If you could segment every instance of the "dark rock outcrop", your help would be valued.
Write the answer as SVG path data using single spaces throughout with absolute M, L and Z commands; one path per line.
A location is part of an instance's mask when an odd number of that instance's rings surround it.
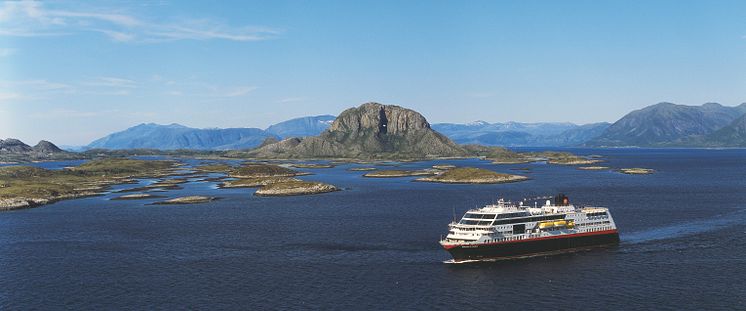
M 19 154 L 32 152 L 33 148 L 17 139 L 9 138 L 5 140 L 0 139 L 0 153 L 13 154 Z
M 384 105 L 377 103 L 367 103 L 358 107 L 348 109 L 341 113 L 327 130 L 314 137 L 288 139 L 256 149 L 251 154 L 257 157 L 276 158 L 416 158 L 457 157 L 468 155 L 466 151 L 443 135 L 431 129 L 429 124 L 422 115 L 412 110 L 392 105 Z
M 36 145 L 32 148 L 34 152 L 47 154 L 56 153 L 63 153 L 65 152 L 54 144 L 48 141 L 44 140 L 42 140 Z
M 36 146 L 32 147 L 17 139 L 8 138 L 4 140 L 0 139 L 0 162 L 27 162 L 34 161 L 57 160 L 65 160 L 78 159 L 84 157 L 80 154 L 62 150 L 52 143 L 44 140 L 40 141 Z

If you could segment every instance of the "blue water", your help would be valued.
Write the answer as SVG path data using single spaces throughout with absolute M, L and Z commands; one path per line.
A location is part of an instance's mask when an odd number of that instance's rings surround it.
M 618 150 L 573 150 L 583 154 L 602 154 L 611 167 L 643 167 L 656 169 L 654 175 L 636 176 L 607 171 L 581 171 L 571 167 L 541 164 L 495 165 L 480 160 L 462 160 L 402 164 L 403 168 L 418 168 L 440 163 L 474 166 L 529 176 L 530 181 L 498 185 L 447 185 L 411 182 L 411 178 L 365 179 L 362 172 L 345 171 L 354 164 L 306 171 L 315 173 L 303 179 L 324 181 L 342 187 L 345 191 L 304 197 L 266 198 L 252 196 L 253 189 L 215 189 L 215 182 L 190 182 L 182 190 L 159 193 L 171 197 L 196 194 L 219 196 L 221 200 L 199 205 L 170 206 L 146 205 L 154 201 L 109 201 L 115 194 L 60 202 L 38 208 L 0 213 L 0 309 L 168 309 L 179 308 L 216 309 L 464 309 L 499 310 L 520 308 L 545 309 L 629 310 L 634 309 L 745 309 L 746 301 L 746 150 Z M 499 195 L 511 199 L 551 194 L 565 192 L 577 203 L 609 207 L 620 229 L 622 243 L 617 247 L 546 257 L 462 265 L 443 264 L 450 257 L 436 243 L 454 214 L 494 201 Z M 529 171 L 510 170 L 528 167 Z

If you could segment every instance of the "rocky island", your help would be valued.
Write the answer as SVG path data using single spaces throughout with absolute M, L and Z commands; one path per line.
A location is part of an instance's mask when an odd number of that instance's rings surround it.
M 645 175 L 654 173 L 654 169 L 642 168 L 623 168 L 619 170 L 621 173 L 633 175 Z
M 148 199 L 157 198 L 161 198 L 164 196 L 159 196 L 151 194 L 132 194 L 128 195 L 124 195 L 117 197 L 112 198 L 111 200 L 129 200 Z
M 579 166 L 581 167 L 577 167 L 577 169 L 582 170 L 606 170 L 611 168 L 607 166 Z
M 215 197 L 201 196 L 187 196 L 185 197 L 180 197 L 163 201 L 151 203 L 157 205 L 165 205 L 186 204 L 191 204 L 206 203 L 217 199 L 219 199 Z
M 277 165 L 264 163 L 258 163 L 250 162 L 236 168 L 232 168 L 226 173 L 231 177 L 236 179 L 234 180 L 225 181 L 219 185 L 219 188 L 251 188 L 260 187 L 256 190 L 255 195 L 260 196 L 279 196 L 304 195 L 331 192 L 339 190 L 336 186 L 313 181 L 304 181 L 293 177 L 310 174 Z
M 296 164 L 291 164 L 290 167 L 297 168 L 314 169 L 331 168 L 335 167 L 334 165 L 330 164 L 310 163 L 294 163 Z
M 296 181 L 288 181 L 268 184 L 258 189 L 254 194 L 258 196 L 287 196 L 304 195 L 326 193 L 340 190 L 335 186 L 319 182 L 294 180 Z
M 367 173 L 363 175 L 364 177 L 375 178 L 395 178 L 399 177 L 420 176 L 436 175 L 438 172 L 434 170 L 381 170 L 378 171 Z
M 440 174 L 434 176 L 415 179 L 415 181 L 424 182 L 452 183 L 463 184 L 490 184 L 515 182 L 527 180 L 528 178 L 524 176 L 508 174 L 498 173 L 490 170 L 477 168 L 464 167 L 462 168 L 456 168 L 448 170 Z

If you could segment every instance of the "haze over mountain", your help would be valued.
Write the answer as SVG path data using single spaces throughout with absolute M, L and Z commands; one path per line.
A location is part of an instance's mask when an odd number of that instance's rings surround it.
M 601 134 L 610 124 L 605 122 L 581 125 L 566 122 L 526 123 L 515 122 L 497 123 L 491 123 L 483 121 L 477 121 L 466 124 L 438 123 L 431 126 L 437 131 L 447 136 L 456 142 L 462 144 L 478 144 L 494 146 L 569 146 L 580 145 Z
M 163 125 L 149 123 L 135 126 L 119 132 L 108 135 L 89 144 L 87 148 L 120 149 L 140 149 L 138 148 L 167 150 L 182 149 L 215 150 L 248 149 L 260 145 L 265 139 L 275 135 L 258 128 L 196 129 L 177 124 Z
M 335 119 L 336 117 L 332 115 L 320 115 L 318 116 L 312 116 L 296 118 L 285 121 L 270 126 L 265 130 L 268 132 L 283 138 L 298 137 L 314 136 L 318 135 L 329 127 Z
M 613 124 L 598 137 L 591 140 L 586 144 L 592 146 L 626 146 L 655 147 L 685 145 L 700 145 L 695 143 L 694 137 L 705 136 L 715 132 L 727 126 L 732 122 L 746 113 L 746 103 L 733 107 L 726 107 L 716 103 L 707 103 L 701 106 L 687 106 L 664 102 L 631 112 Z
M 746 113 L 744 115 L 735 120 L 730 124 L 704 137 L 694 137 L 687 142 L 689 145 L 719 147 L 746 147 Z
M 392 105 L 384 105 L 377 103 L 367 103 L 358 107 L 345 110 L 337 117 L 330 127 L 318 136 L 286 139 L 280 142 L 266 145 L 251 152 L 253 156 L 267 158 L 417 158 L 460 156 L 465 156 L 468 152 L 443 135 L 431 129 L 430 125 L 422 115 L 412 110 Z

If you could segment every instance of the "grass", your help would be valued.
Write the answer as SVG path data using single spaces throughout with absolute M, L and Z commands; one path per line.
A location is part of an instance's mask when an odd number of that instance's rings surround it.
M 270 184 L 262 187 L 254 193 L 255 195 L 262 196 L 282 196 L 299 195 L 325 193 L 339 190 L 335 186 L 319 182 L 296 180 L 288 181 Z
M 70 169 L 69 171 L 92 175 L 107 175 L 112 174 L 116 175 L 129 174 L 145 174 L 156 171 L 172 168 L 176 163 L 172 161 L 160 161 L 125 159 L 105 159 L 101 160 L 95 160 L 84 163 L 77 167 Z
M 425 176 L 437 174 L 433 171 L 427 170 L 379 170 L 381 171 L 376 171 L 362 175 L 365 177 L 382 178 L 404 177 L 411 176 Z
M 523 176 L 500 173 L 485 169 L 466 167 L 461 167 L 448 170 L 439 175 L 417 179 L 417 181 L 443 182 L 446 183 L 495 183 L 516 181 L 528 179 Z
M 234 169 L 234 167 L 226 164 L 208 164 L 206 165 L 202 165 L 195 167 L 196 170 L 204 172 L 217 172 L 215 173 L 223 172 L 227 172 L 233 169 Z
M 118 159 L 106 159 L 87 162 L 75 168 L 60 170 L 48 170 L 36 167 L 18 166 L 0 168 L 0 199 L 41 200 L 53 201 L 58 199 L 90 195 L 96 194 L 107 186 L 120 183 L 134 176 L 147 176 L 165 174 L 176 164 L 172 161 L 157 161 Z M 0 206 L 0 209 L 12 208 L 12 206 Z
M 265 177 L 263 178 L 245 178 L 234 180 L 229 181 L 225 181 L 221 186 L 223 188 L 249 188 L 265 186 L 271 184 L 281 183 L 285 182 L 298 181 L 297 179 L 288 177 Z
M 303 173 L 287 168 L 271 164 L 248 163 L 230 171 L 229 175 L 233 177 L 242 178 L 265 177 L 287 177 L 303 175 Z

